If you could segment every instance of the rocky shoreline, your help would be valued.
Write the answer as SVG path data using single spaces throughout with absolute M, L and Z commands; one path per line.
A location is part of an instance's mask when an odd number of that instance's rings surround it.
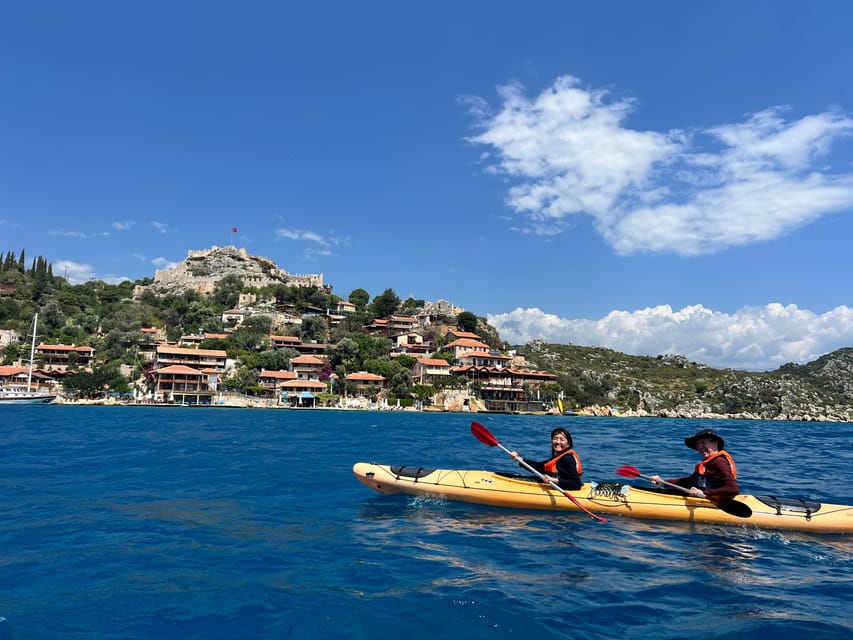
M 663 410 L 653 413 L 642 410 L 633 411 L 629 410 L 615 414 L 611 412 L 602 411 L 590 415 L 606 416 L 656 418 L 709 419 L 742 420 L 798 421 L 803 422 L 835 422 L 840 423 L 853 422 L 853 415 L 849 412 L 845 414 L 830 413 L 824 414 L 795 413 L 771 416 L 766 416 L 748 412 L 741 412 L 730 414 L 724 414 L 709 412 L 686 411 L 678 409 L 672 410 Z M 588 410 L 595 410 L 591 406 Z
M 486 414 L 490 412 L 466 408 L 449 408 L 430 406 L 421 408 L 407 407 L 370 406 L 366 404 L 338 406 L 294 407 L 278 404 L 273 400 L 234 395 L 225 403 L 209 405 L 182 405 L 163 403 L 144 403 L 123 401 L 112 398 L 91 400 L 70 400 L 59 398 L 53 404 L 73 406 L 122 406 L 126 407 L 203 408 L 235 409 L 242 408 L 300 410 L 373 411 L 402 411 L 409 412 Z M 707 419 L 728 420 L 747 420 L 843 423 L 853 422 L 853 414 L 793 414 L 774 416 L 763 416 L 748 412 L 726 414 L 677 410 L 663 410 L 653 413 L 642 410 L 614 411 L 611 407 L 592 405 L 575 412 L 566 412 L 566 417 L 614 417 L 637 418 L 661 418 L 703 420 Z M 550 411 L 528 412 L 515 412 L 515 415 L 546 416 L 561 415 L 555 409 Z

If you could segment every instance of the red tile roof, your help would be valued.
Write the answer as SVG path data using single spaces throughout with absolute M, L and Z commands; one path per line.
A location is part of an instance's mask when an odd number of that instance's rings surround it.
M 459 339 L 460 338 L 466 338 L 478 340 L 481 340 L 481 336 L 475 333 L 471 332 L 461 331 L 455 330 L 451 330 L 447 332 Z
M 10 377 L 22 374 L 28 374 L 28 368 L 22 367 L 0 366 L 0 377 Z
M 432 366 L 445 366 L 449 367 L 450 365 L 446 360 L 435 358 L 417 358 L 417 362 L 423 365 Z
M 284 380 L 292 380 L 298 377 L 296 372 L 288 371 L 272 370 L 268 371 L 266 370 L 262 370 L 259 375 L 259 378 L 270 378 Z
M 158 353 L 176 355 L 202 355 L 225 358 L 227 354 L 225 350 L 196 349 L 172 347 L 160 345 L 157 348 Z
M 303 355 L 292 358 L 290 361 L 291 365 L 294 364 L 307 365 L 305 364 L 321 365 L 325 364 L 325 360 L 309 355 Z
M 350 381 L 380 382 L 385 380 L 384 377 L 376 374 L 365 372 L 357 372 L 353 373 L 347 374 L 346 379 Z
M 327 385 L 322 382 L 314 380 L 300 380 L 290 380 L 285 382 L 280 386 L 283 388 L 301 388 L 326 389 Z
M 88 351 L 95 352 L 94 348 L 86 346 L 60 345 L 52 345 L 41 343 L 35 348 L 38 350 L 67 351 L 84 352 Z
M 445 345 L 445 348 L 452 347 L 468 347 L 485 349 L 489 349 L 489 345 L 479 341 L 468 338 L 461 338 Z
M 152 371 L 152 374 L 158 375 L 167 373 L 170 374 L 181 374 L 203 376 L 202 372 L 196 369 L 182 365 L 173 365 Z

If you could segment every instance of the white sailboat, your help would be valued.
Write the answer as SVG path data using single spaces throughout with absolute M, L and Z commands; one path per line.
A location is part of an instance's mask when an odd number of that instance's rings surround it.
M 25 387 L 23 384 L 17 385 L 2 385 L 0 382 L 0 406 L 16 404 L 44 404 L 52 402 L 56 399 L 57 393 L 45 392 L 39 389 L 32 390 L 32 378 L 38 314 L 36 312 L 33 322 L 33 326 L 31 348 L 28 370 L 27 383 Z

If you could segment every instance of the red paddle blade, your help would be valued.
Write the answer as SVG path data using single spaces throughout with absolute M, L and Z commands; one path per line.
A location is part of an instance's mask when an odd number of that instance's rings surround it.
M 485 426 L 475 421 L 471 425 L 471 432 L 481 442 L 489 446 L 498 446 L 498 441 Z
M 616 474 L 621 476 L 633 478 L 639 477 L 641 475 L 640 471 L 636 468 L 632 466 L 628 465 L 623 465 L 616 470 Z

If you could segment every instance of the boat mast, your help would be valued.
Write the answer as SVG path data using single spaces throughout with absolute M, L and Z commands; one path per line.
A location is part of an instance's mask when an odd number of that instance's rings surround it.
M 36 313 L 34 317 L 33 324 L 33 329 L 31 347 L 31 352 L 29 362 L 27 384 L 27 392 L 29 393 L 31 390 L 31 384 L 33 367 L 34 357 L 34 353 L 36 337 L 37 325 L 38 314 Z

